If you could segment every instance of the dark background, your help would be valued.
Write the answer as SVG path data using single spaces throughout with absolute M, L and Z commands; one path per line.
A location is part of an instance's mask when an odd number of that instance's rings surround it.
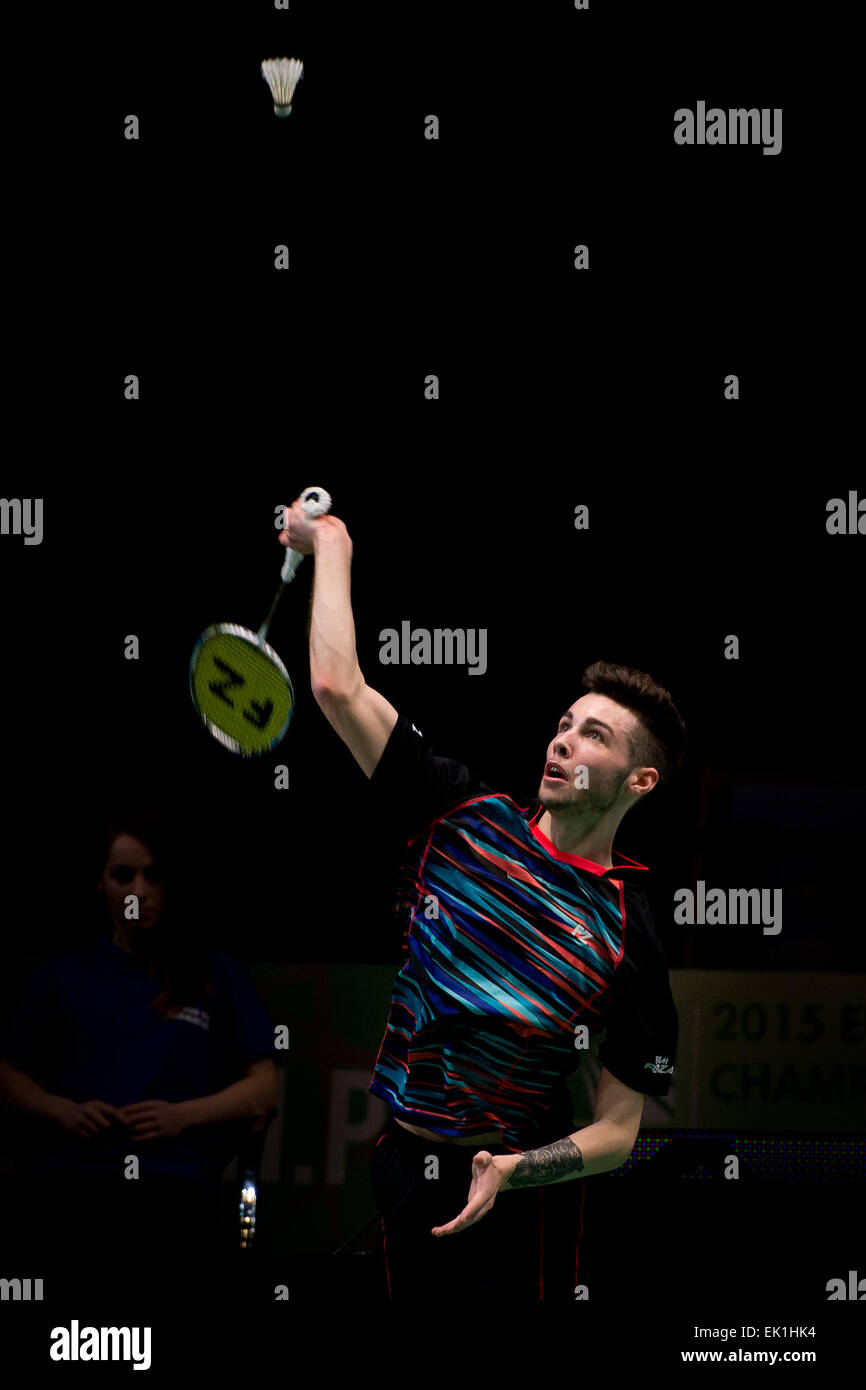
M 676 495 L 644 478 L 617 482 L 617 464 L 555 469 L 548 481 L 496 479 L 445 466 L 421 486 L 408 458 L 405 476 L 382 489 L 374 465 L 356 470 L 318 459 L 279 467 L 264 485 L 204 488 L 200 500 L 142 477 L 142 487 L 76 497 L 56 488 L 47 493 L 42 546 L 4 537 L 4 558 L 13 596 L 4 632 L 13 686 L 7 686 L 6 827 L 6 899 L 17 903 L 28 949 L 39 932 L 65 935 L 90 904 L 93 816 L 142 795 L 176 821 L 196 899 L 230 947 L 249 959 L 381 961 L 395 957 L 388 865 L 380 862 L 366 779 L 315 703 L 310 688 L 306 629 L 314 559 L 305 560 L 268 633 L 292 675 L 297 703 L 287 737 L 271 756 L 246 761 L 224 750 L 199 725 L 188 690 L 188 661 L 199 632 L 217 620 L 258 628 L 276 590 L 283 551 L 272 523 L 273 508 L 311 482 L 326 485 L 354 540 L 353 601 L 360 664 L 368 682 L 423 728 L 438 752 L 465 762 L 488 783 L 526 801 L 535 795 L 558 714 L 576 699 L 584 666 L 599 658 L 646 668 L 670 690 L 690 733 L 690 753 L 678 782 L 625 817 L 614 847 L 651 867 L 646 886 L 671 963 L 776 968 L 863 968 L 851 835 L 861 820 L 853 769 L 859 715 L 852 626 L 857 538 L 824 533 L 825 498 L 846 492 L 851 470 L 827 469 L 835 480 L 790 491 L 760 480 L 743 496 Z M 672 893 L 697 877 L 711 886 L 782 887 L 785 925 L 776 938 L 736 928 L 674 927 Z M 381 666 L 379 633 L 407 619 L 416 627 L 487 628 L 487 672 L 471 676 L 466 666 Z M 583 501 L 590 507 L 590 531 L 574 531 L 573 507 Z M 739 635 L 740 660 L 723 660 L 724 638 Z M 288 765 L 290 789 L 274 790 L 274 765 Z M 124 638 L 139 635 L 140 660 L 124 660 Z
M 8 381 L 21 444 L 3 468 L 3 495 L 44 497 L 44 544 L 0 539 L 4 618 L 4 999 L 13 999 L 33 964 L 92 925 L 94 825 L 118 800 L 155 799 L 188 843 L 188 889 L 210 921 L 214 942 L 244 960 L 398 962 L 391 869 L 369 813 L 366 780 L 311 698 L 306 630 L 313 561 L 306 560 L 268 635 L 293 677 L 298 705 L 287 738 L 272 757 L 244 762 L 210 740 L 192 711 L 186 671 L 196 637 L 212 622 L 262 623 L 282 565 L 273 512 L 311 483 L 326 486 L 354 541 L 353 608 L 364 676 L 448 754 L 523 801 L 536 793 L 548 742 L 587 665 L 600 658 L 645 668 L 669 689 L 689 728 L 690 755 L 677 784 L 625 819 L 614 848 L 652 867 L 645 886 L 670 966 L 863 970 L 859 887 L 862 537 L 826 535 L 826 503 L 858 485 L 843 418 L 856 379 L 840 330 L 853 235 L 841 132 L 849 128 L 843 82 L 818 99 L 824 49 L 847 42 L 824 9 L 770 4 L 504 7 L 315 5 L 293 0 L 287 15 L 264 3 L 182 15 L 167 4 L 113 14 L 96 35 L 82 16 L 80 79 L 63 91 L 62 120 L 49 81 L 36 86 L 26 133 L 9 158 L 28 186 L 10 223 L 9 283 L 39 303 L 17 326 Z M 671 894 L 700 878 L 709 886 L 783 888 L 784 931 L 675 926 Z M 675 146 L 672 113 L 702 100 L 717 107 L 783 107 L 783 149 Z M 411 626 L 488 629 L 488 669 L 380 666 L 379 631 Z M 291 117 L 278 121 L 259 69 L 264 56 L 304 59 Z M 122 399 L 126 373 L 140 375 L 141 401 Z M 291 271 L 273 270 L 275 244 L 289 244 Z M 290 790 L 273 790 L 274 763 L 289 765 Z M 590 272 L 572 269 L 576 244 L 589 244 Z M 126 634 L 140 636 L 141 660 L 123 660 Z M 122 138 L 127 113 L 140 116 L 141 140 Z M 724 376 L 739 375 L 740 401 L 723 399 Z M 441 400 L 424 400 L 426 374 L 439 374 Z M 439 142 L 423 139 L 425 116 L 441 118 Z M 589 505 L 590 531 L 574 531 L 576 505 Z M 740 660 L 722 658 L 729 633 L 740 636 Z
M 625 819 L 615 847 L 652 867 L 645 883 L 671 965 L 862 969 L 851 847 L 858 821 L 856 603 L 860 537 L 826 535 L 826 503 L 857 485 L 851 458 L 827 426 L 850 367 L 826 330 L 834 285 L 845 271 L 847 181 L 833 178 L 838 139 L 790 78 L 808 37 L 795 7 L 729 5 L 698 15 L 687 5 L 484 11 L 437 5 L 435 18 L 293 3 L 287 14 L 261 4 L 196 26 L 163 5 L 114 26 L 117 62 L 85 52 L 59 177 L 67 196 L 50 217 L 18 220 L 31 253 L 61 228 L 66 250 L 53 321 L 66 355 L 48 381 L 27 356 L 39 319 L 22 339 L 13 374 L 28 445 L 4 477 L 4 495 L 44 497 L 44 544 L 2 537 L 6 656 L 6 899 L 24 931 L 9 944 L 34 959 L 91 912 L 93 822 L 115 803 L 147 797 L 175 816 L 188 851 L 189 882 L 217 940 L 248 960 L 393 960 L 392 882 L 359 770 L 312 700 L 306 630 L 313 561 L 307 560 L 268 634 L 292 674 L 298 707 L 276 756 L 247 763 L 215 744 L 196 721 L 186 684 L 189 655 L 201 630 L 219 620 L 257 628 L 270 606 L 282 560 L 273 511 L 312 482 L 327 487 L 354 540 L 352 597 L 364 677 L 425 730 L 436 748 L 522 800 L 534 796 L 558 713 L 578 697 L 580 672 L 598 657 L 645 668 L 670 690 L 688 725 L 691 753 L 679 780 Z M 710 886 L 782 887 L 783 933 L 674 925 L 671 894 L 700 877 Z M 783 107 L 783 148 L 674 145 L 673 112 L 707 105 Z M 411 626 L 488 629 L 488 669 L 380 666 L 380 630 Z M 305 61 L 290 118 L 277 120 L 259 63 L 285 52 Z M 273 763 L 289 765 L 290 790 L 273 790 Z M 590 271 L 572 269 L 576 244 L 589 244 Z M 122 399 L 128 372 L 140 376 L 141 400 Z M 439 114 L 440 140 L 423 140 L 424 116 Z M 126 634 L 140 636 L 140 661 L 122 658 Z M 722 398 L 727 373 L 740 376 L 740 401 Z M 439 374 L 441 400 L 424 400 L 424 377 Z M 274 245 L 285 242 L 291 270 L 273 270 Z M 122 138 L 129 112 L 142 122 L 139 142 Z M 590 531 L 573 529 L 576 505 L 590 507 Z M 729 633 L 740 636 L 740 660 L 721 655 Z

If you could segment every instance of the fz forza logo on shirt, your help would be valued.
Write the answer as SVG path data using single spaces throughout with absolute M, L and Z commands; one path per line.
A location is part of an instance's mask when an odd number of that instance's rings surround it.
M 655 1074 L 660 1073 L 673 1073 L 673 1065 L 668 1065 L 669 1058 L 657 1055 L 654 1062 L 648 1062 L 643 1065 L 650 1070 Z

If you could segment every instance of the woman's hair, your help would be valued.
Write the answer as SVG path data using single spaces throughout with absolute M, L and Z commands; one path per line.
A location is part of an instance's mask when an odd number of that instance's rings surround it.
M 581 679 L 582 689 L 605 696 L 628 709 L 637 716 L 637 726 L 629 736 L 629 753 L 634 766 L 654 767 L 658 770 L 660 787 L 669 783 L 681 767 L 687 748 L 685 725 L 668 692 L 645 672 L 625 666 L 598 661 L 586 668 Z
M 142 842 L 149 850 L 165 891 L 164 906 L 159 918 L 151 929 L 152 963 L 160 989 L 157 997 L 150 1006 L 162 1017 L 169 1017 L 204 994 L 212 997 L 213 987 L 207 944 L 198 923 L 199 914 L 191 910 L 192 886 L 189 881 L 195 874 L 195 849 L 186 857 L 181 871 L 179 836 L 168 818 L 161 813 L 158 817 L 144 809 L 115 811 L 101 826 L 97 849 L 97 877 L 101 878 L 105 871 L 111 847 L 118 836 L 126 834 Z

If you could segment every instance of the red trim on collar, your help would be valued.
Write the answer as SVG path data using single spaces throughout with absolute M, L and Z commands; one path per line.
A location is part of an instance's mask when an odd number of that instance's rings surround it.
M 572 864 L 599 877 L 617 876 L 620 870 L 628 870 L 635 869 L 648 872 L 648 867 L 614 851 L 613 855 L 621 862 L 615 862 L 611 868 L 607 868 L 585 858 L 558 850 L 544 833 L 538 827 L 537 822 L 544 809 L 539 806 L 529 823 L 529 830 L 547 852 L 560 861 Z

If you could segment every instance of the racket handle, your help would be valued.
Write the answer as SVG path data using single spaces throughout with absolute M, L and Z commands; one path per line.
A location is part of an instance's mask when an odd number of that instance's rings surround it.
M 322 488 L 313 486 L 305 489 L 301 495 L 301 507 L 309 518 L 314 519 L 329 512 L 332 504 L 332 500 L 329 494 Z M 285 583 L 291 582 L 303 558 L 303 554 L 288 547 L 281 572 L 281 580 Z

